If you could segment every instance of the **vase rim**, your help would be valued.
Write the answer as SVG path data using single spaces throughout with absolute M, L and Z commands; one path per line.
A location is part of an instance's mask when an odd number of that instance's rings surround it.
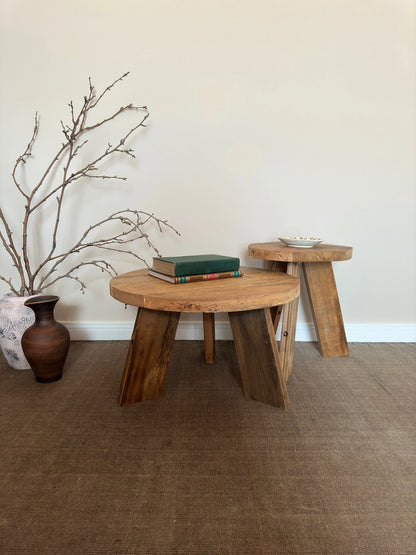
M 48 302 L 58 301 L 59 300 L 59 296 L 53 295 L 42 295 L 32 298 L 28 299 L 24 304 L 27 306 L 35 305 L 36 304 L 40 304 Z

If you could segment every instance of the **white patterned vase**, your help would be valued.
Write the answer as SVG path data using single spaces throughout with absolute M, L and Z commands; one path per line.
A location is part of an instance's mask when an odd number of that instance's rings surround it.
M 24 302 L 30 298 L 30 296 L 17 296 L 10 292 L 0 300 L 0 346 L 8 365 L 12 368 L 21 370 L 31 368 L 24 355 L 21 345 L 21 339 L 23 334 L 27 328 L 34 324 L 35 320 L 34 312 L 28 307 L 24 306 Z

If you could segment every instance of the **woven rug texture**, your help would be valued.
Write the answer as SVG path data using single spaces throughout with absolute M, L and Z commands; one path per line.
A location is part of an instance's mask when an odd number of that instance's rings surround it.
M 202 341 L 176 341 L 162 398 L 119 408 L 116 400 L 129 342 L 72 342 L 62 379 L 54 384 L 37 384 L 31 371 L 10 370 L 0 355 L 0 551 L 1 555 L 100 554 L 272 554 L 323 553 L 416 554 L 416 346 L 412 344 L 351 344 L 349 358 L 323 359 L 313 343 L 296 343 L 294 370 L 287 384 L 291 403 L 287 411 L 244 398 L 238 379 L 238 368 L 232 341 L 217 341 L 216 363 L 204 365 Z

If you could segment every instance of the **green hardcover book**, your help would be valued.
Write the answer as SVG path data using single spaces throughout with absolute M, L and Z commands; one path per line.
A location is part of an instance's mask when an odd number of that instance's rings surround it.
M 163 257 L 153 258 L 153 270 L 160 272 L 167 275 L 176 276 L 188 276 L 198 274 L 204 274 L 234 271 L 238 271 L 240 264 L 239 258 L 213 254 L 207 254 L 205 255 L 197 255 L 170 257 Z

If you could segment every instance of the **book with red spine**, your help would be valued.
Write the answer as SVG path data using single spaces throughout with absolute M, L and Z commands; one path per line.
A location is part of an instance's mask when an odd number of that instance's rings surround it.
M 224 272 L 214 273 L 200 274 L 184 276 L 172 276 L 161 273 L 156 271 L 150 268 L 148 272 L 150 276 L 172 283 L 177 284 L 189 283 L 194 282 L 209 281 L 221 279 L 234 278 L 241 277 L 243 274 L 241 270 Z

